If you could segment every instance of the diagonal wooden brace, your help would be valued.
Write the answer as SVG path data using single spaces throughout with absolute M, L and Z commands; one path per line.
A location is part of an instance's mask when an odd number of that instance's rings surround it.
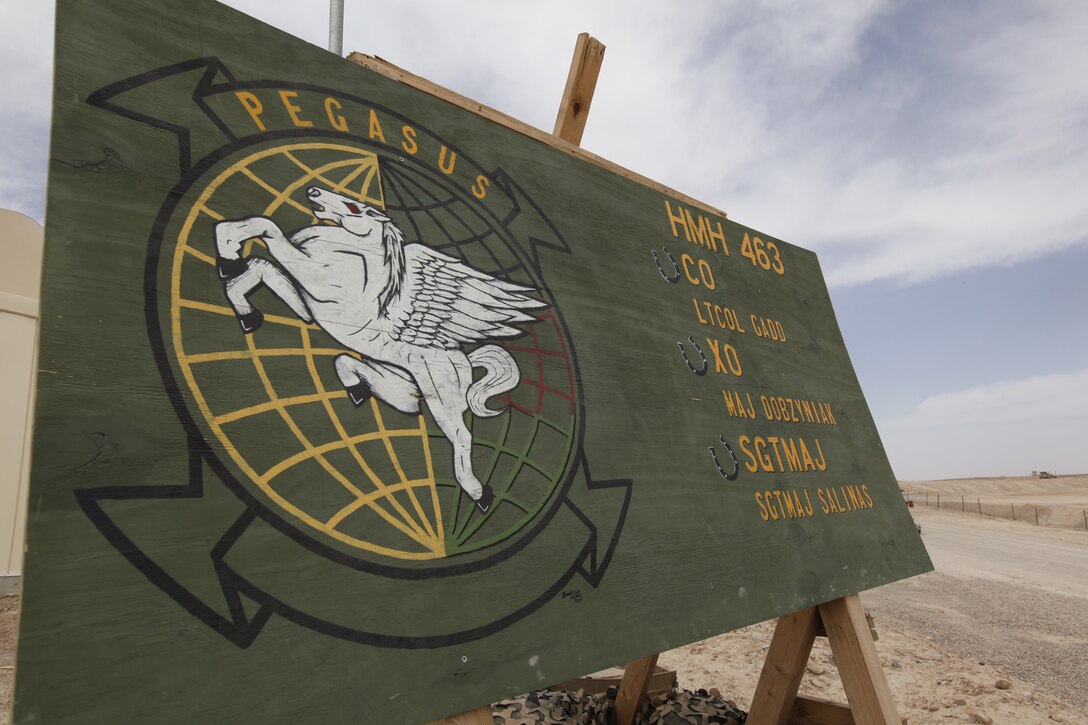
M 852 595 L 782 617 L 778 621 L 747 719 L 747 725 L 782 725 L 806 723 L 857 723 L 861 725 L 897 725 L 901 722 L 874 644 L 876 637 L 857 595 Z M 849 703 L 849 708 L 814 698 L 798 697 L 797 692 L 809 658 L 815 637 L 824 633 L 828 637 Z

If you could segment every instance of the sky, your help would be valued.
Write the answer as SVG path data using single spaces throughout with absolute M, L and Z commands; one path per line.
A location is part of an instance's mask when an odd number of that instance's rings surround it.
M 368 52 L 547 131 L 553 126 L 577 33 L 588 31 L 608 47 L 582 144 L 586 149 L 726 211 L 732 219 L 818 253 L 848 348 L 893 467 L 900 480 L 1088 471 L 1088 149 L 1088 2 L 891 0 L 622 2 L 549 0 L 436 2 L 401 0 L 374 3 L 346 0 L 344 50 Z M 0 129 L 0 206 L 43 220 L 51 96 L 52 18 L 51 3 L 0 3 Z M 230 0 L 228 4 L 316 45 L 327 46 L 327 0 Z M 663 123 L 686 142 L 669 148 L 659 142 Z

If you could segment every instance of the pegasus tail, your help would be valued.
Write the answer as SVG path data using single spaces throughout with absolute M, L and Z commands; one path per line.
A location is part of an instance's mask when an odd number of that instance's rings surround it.
M 495 410 L 487 407 L 486 403 L 489 398 L 509 391 L 516 387 L 520 381 L 520 372 L 514 359 L 506 350 L 497 345 L 486 345 L 469 353 L 468 357 L 472 367 L 482 367 L 486 369 L 485 375 L 470 386 L 467 392 L 467 402 L 474 415 L 481 417 L 490 417 L 501 414 L 504 410 Z

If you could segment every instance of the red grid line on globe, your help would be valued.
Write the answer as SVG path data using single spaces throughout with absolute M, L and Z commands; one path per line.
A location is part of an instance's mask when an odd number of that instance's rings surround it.
M 575 387 L 573 369 L 570 354 L 566 346 L 564 336 L 559 324 L 558 319 L 553 310 L 548 310 L 546 315 L 552 324 L 555 335 L 560 344 L 567 372 L 571 406 L 571 413 L 573 413 L 575 404 L 574 397 Z
M 570 405 L 570 412 L 573 413 L 575 408 L 573 374 L 571 363 L 558 323 L 553 312 L 549 310 L 538 316 L 537 321 L 550 321 L 563 349 L 562 352 L 542 349 L 534 325 L 528 328 L 534 344 L 532 347 L 504 342 L 503 347 L 510 351 L 532 353 L 536 358 L 538 379 L 527 378 L 523 377 L 520 382 L 537 388 L 538 396 L 535 410 L 530 410 L 514 401 L 512 392 L 496 397 L 499 401 L 529 415 L 539 415 L 543 409 L 544 393 L 548 392 L 567 400 Z M 544 356 L 559 357 L 563 359 L 567 370 L 569 390 L 565 392 L 547 385 L 544 381 Z

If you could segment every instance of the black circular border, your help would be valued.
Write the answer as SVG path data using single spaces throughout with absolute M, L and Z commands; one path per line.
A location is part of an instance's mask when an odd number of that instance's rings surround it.
M 343 566 L 395 579 L 419 580 L 453 576 L 487 569 L 507 559 L 521 550 L 547 526 L 565 501 L 582 457 L 584 434 L 585 405 L 575 346 L 553 293 L 540 272 L 524 254 L 502 220 L 490 209 L 476 201 L 474 206 L 492 220 L 495 229 L 506 234 L 507 245 L 523 264 L 537 277 L 568 343 L 578 409 L 576 427 L 563 481 L 553 490 L 551 506 L 537 514 L 539 520 L 515 534 L 516 539 L 496 552 L 478 559 L 441 566 L 397 567 L 364 560 L 315 539 L 274 512 L 233 475 L 219 458 L 191 413 L 179 388 L 162 332 L 159 311 L 158 273 L 165 234 L 181 202 L 194 185 L 222 160 L 251 146 L 277 140 L 315 138 L 349 141 L 375 149 L 380 164 L 389 156 L 388 145 L 377 144 L 367 137 L 340 132 L 291 129 L 264 133 L 236 140 L 221 147 L 202 159 L 170 191 L 155 220 L 149 240 L 145 276 L 145 316 L 149 341 L 170 399 L 190 441 L 202 443 L 201 456 L 230 490 L 263 520 L 307 549 Z M 232 89 L 289 87 L 337 96 L 363 105 L 408 123 L 441 141 L 441 137 L 411 119 L 365 99 L 315 85 L 263 81 L 231 84 Z M 428 174 L 434 172 L 417 158 L 393 153 L 395 158 L 409 160 Z M 455 146 L 446 142 L 447 147 L 477 168 L 482 168 Z

